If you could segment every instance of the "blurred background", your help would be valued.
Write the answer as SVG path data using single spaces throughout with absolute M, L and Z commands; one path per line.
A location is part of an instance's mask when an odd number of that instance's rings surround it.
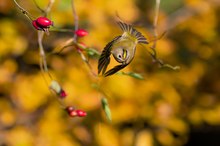
M 161 1 L 157 32 L 160 34 L 167 33 L 158 41 L 156 49 L 160 58 L 167 63 L 180 66 L 182 70 L 176 71 L 165 68 L 160 68 L 153 62 L 146 49 L 151 45 L 144 47 L 138 46 L 134 61 L 122 71 L 126 72 L 132 71 L 142 75 L 145 80 L 140 80 L 124 75 L 119 74 L 106 78 L 94 78 L 76 50 L 67 51 L 59 55 L 50 55 L 47 59 L 50 72 L 66 91 L 68 95 L 64 101 L 66 105 L 71 105 L 86 111 L 88 115 L 84 118 L 71 118 L 62 108 L 54 95 L 50 91 L 40 71 L 39 64 L 39 53 L 37 39 L 37 32 L 33 27 L 30 22 L 10 0 L 0 0 L 0 146 L 181 146 L 204 145 L 219 146 L 220 128 L 220 63 L 220 0 L 171 0 Z M 79 19 L 79 27 L 87 30 L 90 34 L 78 41 L 101 52 L 105 45 L 121 32 L 115 21 L 117 11 L 122 20 L 133 25 L 146 36 L 149 40 L 153 40 L 153 25 L 155 6 L 155 0 L 75 0 L 75 6 Z M 48 16 L 54 23 L 55 27 L 74 29 L 74 22 L 70 0 L 56 0 Z M 43 43 L 46 52 L 50 53 L 58 46 L 62 46 L 65 41 L 72 37 L 72 33 L 50 32 L 50 36 L 45 36 Z M 100 99 L 104 96 L 94 87 L 99 83 L 106 95 L 112 114 L 112 123 L 108 122 L 102 109 Z M 35 17 L 39 17 L 41 13 L 32 0 L 17 1 L 22 6 Z M 89 58 L 93 71 L 97 72 L 97 59 Z M 45 8 L 48 2 L 36 0 L 40 7 Z

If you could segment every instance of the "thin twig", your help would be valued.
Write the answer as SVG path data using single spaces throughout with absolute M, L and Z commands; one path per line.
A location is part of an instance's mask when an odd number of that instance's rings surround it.
M 38 31 L 38 39 L 39 49 L 40 59 L 41 57 L 40 62 L 40 67 L 42 72 L 48 72 L 48 69 L 46 59 L 45 53 L 42 42 L 44 36 L 44 32 L 42 31 Z
M 157 38 L 158 36 L 157 27 L 159 14 L 160 2 L 160 0 L 156 0 L 155 13 L 154 21 L 153 25 L 154 29 L 154 38 Z M 153 49 L 157 48 L 156 47 L 157 40 L 155 40 L 153 45 L 152 48 Z
M 75 28 L 74 26 L 74 32 L 76 31 L 78 30 L 79 24 L 79 19 L 75 9 L 74 0 L 71 0 L 72 4 L 72 11 L 74 18 L 74 24 Z M 94 72 L 93 71 L 92 67 L 89 62 L 87 58 L 85 56 L 81 51 L 78 51 L 78 52 L 80 55 L 82 59 L 86 64 L 90 70 L 90 72 L 91 72 L 93 76 L 97 77 L 97 74 Z M 76 36 L 75 32 L 73 38 L 75 39 L 73 40 L 76 45 L 77 41 L 77 34 Z
M 53 26 L 54 27 L 50 28 L 50 31 L 59 32 L 70 32 L 71 33 L 75 31 L 71 29 L 58 28 Z
M 170 68 L 174 70 L 177 70 L 181 67 L 177 66 L 173 66 L 169 64 L 165 64 L 162 60 L 157 57 L 156 44 L 157 46 L 157 40 L 159 40 L 158 35 L 157 28 L 158 22 L 159 12 L 160 4 L 160 0 L 156 0 L 155 13 L 153 26 L 154 32 L 154 40 L 153 40 L 149 43 L 153 42 L 153 45 L 150 47 L 151 51 L 146 50 L 148 51 L 148 52 L 151 56 L 154 62 L 158 63 L 160 66 L 161 67 L 166 67 Z M 160 38 L 165 34 L 164 32 Z
M 46 17 L 49 12 L 50 12 L 53 5 L 55 1 L 56 0 L 50 0 L 45 10 L 45 15 Z
M 74 32 L 78 30 L 78 28 L 79 22 L 78 24 L 79 19 L 75 9 L 74 2 L 74 0 L 71 0 L 72 6 L 72 11 L 74 18 L 74 24 L 75 28 L 74 26 Z M 77 40 L 77 35 L 74 33 L 73 39 L 74 37 L 74 42 L 78 41 Z
M 37 4 L 36 0 L 33 0 L 36 7 L 44 14 L 45 14 L 45 10 L 44 10 Z
M 46 55 L 44 50 L 43 45 L 42 43 L 45 32 L 43 31 L 38 31 L 38 41 L 39 47 L 40 59 L 41 57 L 40 62 L 40 66 L 42 73 L 45 72 L 49 74 L 47 75 L 51 78 L 49 79 L 52 79 L 52 77 L 48 71 L 47 63 L 46 59 Z M 45 16 L 49 13 L 51 9 L 54 2 L 54 0 L 50 0 L 44 12 L 45 12 Z
M 81 51 L 78 51 L 83 61 L 85 62 L 93 76 L 96 77 L 97 77 L 97 75 L 93 70 L 91 65 L 88 60 L 85 56 Z
M 14 2 L 16 5 L 20 10 L 29 20 L 33 21 L 33 18 L 32 20 L 31 16 L 27 10 L 26 10 L 18 4 L 16 0 L 14 0 Z

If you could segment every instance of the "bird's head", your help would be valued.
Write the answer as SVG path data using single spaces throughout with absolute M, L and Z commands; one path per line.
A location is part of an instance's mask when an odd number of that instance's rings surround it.
M 114 49 L 112 52 L 112 53 L 114 57 L 117 62 L 122 63 L 126 61 L 128 57 L 128 53 L 127 50 L 126 50 L 122 48 L 116 48 L 118 49 Z

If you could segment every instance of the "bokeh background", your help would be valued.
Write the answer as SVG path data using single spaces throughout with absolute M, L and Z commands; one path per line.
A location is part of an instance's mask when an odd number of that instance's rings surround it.
M 47 59 L 50 72 L 53 76 L 62 86 L 68 95 L 64 103 L 87 111 L 88 115 L 84 118 L 71 118 L 61 107 L 56 96 L 52 94 L 40 71 L 39 64 L 39 55 L 37 39 L 37 31 L 32 27 L 31 23 L 19 10 L 11 0 L 0 0 L 0 146 L 181 146 L 204 145 L 219 146 L 220 126 L 220 45 L 220 0 L 171 0 L 161 1 L 158 25 L 157 31 L 159 35 L 166 32 L 165 36 L 158 40 L 156 49 L 160 58 L 167 63 L 180 66 L 182 70 L 176 71 L 166 68 L 160 68 L 152 60 L 146 50 L 150 46 L 138 47 L 135 58 L 131 64 L 122 71 L 126 72 L 131 71 L 142 75 L 145 80 L 140 80 L 124 75 L 116 75 L 106 78 L 94 78 L 76 50 L 72 49 L 59 55 L 50 55 Z M 116 13 L 126 22 L 132 24 L 146 36 L 149 40 L 153 39 L 153 24 L 155 5 L 155 0 L 75 0 L 75 7 L 79 17 L 79 27 L 87 30 L 89 35 L 78 40 L 100 52 L 107 43 L 122 32 L 115 23 Z M 59 28 L 74 28 L 74 22 L 70 0 L 56 0 L 48 17 L 54 21 L 54 25 Z M 49 53 L 72 37 L 72 33 L 50 32 L 50 36 L 45 36 L 43 43 L 46 52 Z M 112 123 L 108 122 L 102 109 L 100 100 L 104 95 L 95 88 L 99 84 L 104 92 L 112 112 Z M 42 15 L 32 0 L 17 1 L 35 17 Z M 97 71 L 97 59 L 89 58 L 94 71 Z M 36 0 L 40 7 L 44 8 L 49 1 Z

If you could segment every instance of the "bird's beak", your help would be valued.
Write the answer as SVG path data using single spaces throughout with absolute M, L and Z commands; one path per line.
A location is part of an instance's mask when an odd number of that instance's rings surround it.
M 123 48 L 123 59 L 125 60 L 127 57 L 127 50 L 124 50 Z

